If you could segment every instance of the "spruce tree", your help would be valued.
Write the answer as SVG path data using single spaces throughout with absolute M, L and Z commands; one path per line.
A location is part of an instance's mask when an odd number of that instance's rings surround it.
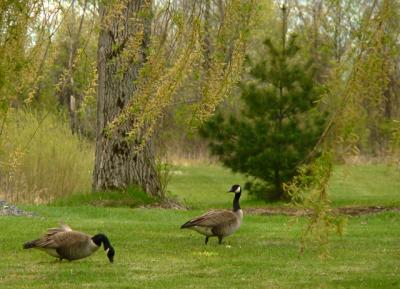
M 296 166 L 302 162 L 313 148 L 322 132 L 325 116 L 318 110 L 318 101 L 321 95 L 314 82 L 314 73 L 311 61 L 304 61 L 299 53 L 301 49 L 296 45 L 295 36 L 287 37 L 285 16 L 283 19 L 282 36 L 277 46 L 270 39 L 264 42 L 268 52 L 265 58 L 252 66 L 249 75 L 248 80 L 240 85 L 242 105 L 241 113 L 228 115 L 220 112 L 207 122 L 201 131 L 202 135 L 209 140 L 212 154 L 218 156 L 224 165 L 236 172 L 240 172 L 253 178 L 247 183 L 247 187 L 252 192 L 268 200 L 286 199 L 282 184 L 289 181 L 296 173 Z

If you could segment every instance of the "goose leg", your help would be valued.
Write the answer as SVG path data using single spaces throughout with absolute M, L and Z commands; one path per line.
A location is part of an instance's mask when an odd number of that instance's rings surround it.
M 218 236 L 219 244 L 222 244 L 222 241 L 223 237 L 222 236 Z
M 209 236 L 206 236 L 205 241 L 206 246 L 209 240 Z

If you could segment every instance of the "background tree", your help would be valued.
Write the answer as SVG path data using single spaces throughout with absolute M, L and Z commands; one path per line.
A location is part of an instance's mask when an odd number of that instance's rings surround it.
M 104 4 L 100 6 L 100 17 L 102 17 L 98 51 L 98 66 L 97 119 L 97 130 L 96 155 L 93 186 L 95 190 L 125 188 L 130 185 L 137 184 L 150 194 L 156 197 L 161 191 L 161 186 L 155 165 L 151 142 L 147 143 L 139 154 L 135 148 L 135 142 L 129 142 L 124 138 L 129 132 L 130 128 L 129 124 L 119 128 L 112 136 L 105 134 L 108 123 L 113 121 L 123 110 L 128 104 L 137 87 L 135 83 L 138 74 L 146 59 L 151 30 L 151 1 L 128 1 L 118 7 Z M 128 60 L 124 54 L 127 45 L 132 44 L 132 39 L 136 40 L 137 55 L 130 55 Z M 113 9 L 120 9 L 115 15 Z M 126 61 L 133 61 L 127 66 Z
M 96 110 L 95 95 L 97 76 L 96 63 L 97 55 L 98 33 L 95 28 L 97 27 L 98 23 L 97 7 L 89 1 L 72 1 L 60 16 L 63 20 L 58 31 L 57 36 L 53 41 L 52 56 L 47 67 L 49 70 L 46 74 L 46 78 L 42 80 L 41 85 L 43 90 L 43 100 L 51 101 L 57 104 L 48 105 L 49 109 L 58 106 L 59 110 L 68 112 L 71 131 L 79 135 L 83 135 L 91 140 L 95 139 Z
M 184 14 L 177 3 L 169 1 L 158 3 L 162 8 L 154 9 L 152 1 L 145 0 L 120 3 L 100 3 L 101 30 L 99 39 L 98 74 L 98 104 L 97 109 L 98 117 L 95 170 L 93 187 L 97 190 L 106 189 L 122 189 L 135 184 L 140 186 L 150 195 L 162 198 L 164 194 L 156 164 L 153 137 L 158 127 L 157 123 L 177 100 L 180 90 L 191 76 L 202 73 L 205 56 L 209 59 L 210 74 L 206 82 L 202 83 L 202 92 L 200 97 L 192 107 L 192 118 L 200 122 L 209 117 L 222 100 L 236 83 L 242 71 L 247 28 L 253 6 L 253 1 L 228 1 L 224 7 L 224 21 L 220 22 L 215 40 L 218 45 L 211 51 L 203 54 L 203 42 L 205 31 L 203 23 L 207 17 L 203 17 L 204 7 L 210 9 L 210 3 L 204 1 L 182 2 Z M 233 23 L 242 23 L 239 30 Z
M 224 116 L 219 114 L 209 121 L 202 131 L 204 136 L 210 140 L 211 152 L 219 157 L 225 165 L 235 171 L 244 173 L 256 179 L 247 183 L 251 191 L 268 199 L 274 200 L 287 198 L 283 189 L 283 183 L 289 181 L 296 173 L 297 166 L 313 148 L 321 134 L 324 121 L 323 115 L 317 110 L 317 102 L 320 96 L 313 80 L 313 70 L 310 62 L 302 63 L 298 58 L 299 47 L 295 44 L 295 36 L 290 37 L 287 44 L 285 6 L 282 10 L 284 16 L 281 39 L 279 46 L 273 44 L 270 40 L 266 40 L 265 44 L 268 49 L 268 57 L 260 62 L 252 66 L 250 73 L 250 79 L 241 85 L 241 98 L 243 102 L 243 107 L 239 115 Z
M 72 0 L 71 7 L 71 14 L 69 18 L 71 20 L 68 24 L 69 39 L 68 60 L 67 68 L 63 77 L 63 82 L 60 86 L 59 97 L 64 102 L 68 108 L 70 116 L 70 121 L 71 129 L 73 133 L 77 133 L 79 129 L 78 125 L 77 110 L 77 105 L 82 101 L 78 101 L 77 92 L 76 94 L 74 82 L 76 81 L 74 78 L 74 72 L 76 64 L 76 59 L 78 54 L 79 42 L 80 41 L 87 7 L 88 5 L 88 0 L 84 0 L 82 15 L 78 22 L 75 13 L 75 0 Z M 78 28 L 74 28 L 76 23 L 79 23 Z

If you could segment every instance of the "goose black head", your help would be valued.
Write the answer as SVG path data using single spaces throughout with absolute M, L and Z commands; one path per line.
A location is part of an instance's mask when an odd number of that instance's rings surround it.
M 236 184 L 235 185 L 234 184 L 228 192 L 231 192 L 237 194 L 237 193 L 241 193 L 241 189 L 240 185 Z
M 107 255 L 108 258 L 111 263 L 113 263 L 115 252 L 114 248 L 111 246 L 110 242 L 107 237 L 103 234 L 96 234 L 96 235 L 92 237 L 93 242 L 100 247 L 102 243 L 105 251 L 106 251 Z
M 107 253 L 107 256 L 110 262 L 113 263 L 113 259 L 114 259 L 115 252 L 114 248 L 110 245 L 108 249 L 106 249 Z

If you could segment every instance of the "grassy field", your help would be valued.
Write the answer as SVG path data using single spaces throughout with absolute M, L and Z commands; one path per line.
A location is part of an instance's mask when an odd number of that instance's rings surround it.
M 336 166 L 332 175 L 329 191 L 333 206 L 368 206 L 372 205 L 396 207 L 400 207 L 400 171 L 388 166 L 380 165 L 351 165 L 347 166 Z M 169 190 L 192 207 L 194 208 L 225 207 L 230 201 L 231 196 L 225 193 L 230 185 L 235 183 L 244 184 L 245 178 L 239 174 L 233 174 L 227 169 L 216 166 L 192 166 L 188 167 L 180 166 L 173 169 L 173 175 Z M 282 203 L 267 204 L 263 201 L 255 200 L 251 198 L 248 194 L 244 193 L 242 199 L 243 206 L 259 207 L 266 206 L 281 206 Z
M 335 206 L 374 205 L 396 207 L 400 207 L 400 170 L 390 167 L 382 165 L 358 165 L 356 166 L 340 166 L 335 168 L 331 181 L 330 188 L 331 197 Z
M 291 225 L 291 218 L 286 216 L 270 216 L 246 215 L 241 229 L 233 236 L 226 238 L 223 245 L 218 245 L 216 239 L 211 239 L 209 245 L 205 246 L 203 237 L 194 232 L 178 229 L 186 220 L 203 212 L 206 207 L 230 207 L 232 195 L 224 193 L 232 183 L 243 182 L 243 177 L 233 175 L 219 167 L 177 167 L 169 189 L 177 197 L 188 202 L 194 209 L 187 211 L 156 209 L 95 207 L 84 205 L 85 201 L 75 198 L 66 206 L 27 206 L 23 208 L 38 213 L 39 217 L 0 217 L 0 288 L 201 288 L 400 288 L 400 214 L 391 212 L 349 218 L 345 236 L 332 238 L 331 248 L 332 258 L 320 260 L 317 252 L 310 247 L 299 259 L 299 239 L 302 224 L 307 220 L 301 218 L 299 224 Z M 338 167 L 332 180 L 331 191 L 335 205 L 359 204 L 364 205 L 377 204 L 384 205 L 399 204 L 399 182 L 395 171 L 380 167 Z M 60 263 L 53 258 L 39 251 L 21 249 L 25 241 L 33 239 L 44 232 L 46 228 L 55 226 L 61 219 L 75 229 L 94 234 L 100 231 L 107 234 L 116 250 L 115 263 L 109 264 L 104 252 L 100 251 L 87 259 L 71 262 L 64 261 Z M 261 202 L 252 200 L 245 195 L 242 206 L 266 206 Z

